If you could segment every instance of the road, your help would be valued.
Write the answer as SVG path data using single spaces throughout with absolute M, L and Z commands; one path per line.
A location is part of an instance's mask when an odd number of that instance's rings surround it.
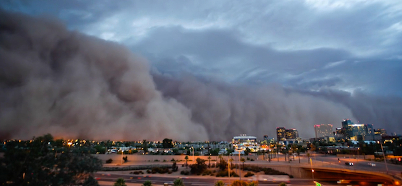
M 387 168 L 388 166 L 388 173 L 394 175 L 401 175 L 402 170 L 402 166 L 393 164 L 387 163 L 387 167 L 386 166 L 384 162 L 379 162 L 369 161 L 361 159 L 347 158 L 339 158 L 338 162 L 338 157 L 332 156 L 331 156 L 318 155 L 311 159 L 313 159 L 313 165 L 325 167 L 339 168 L 353 170 L 371 171 L 374 172 L 387 173 Z M 346 162 L 350 162 L 354 164 L 353 166 L 349 166 L 345 165 Z M 370 166 L 369 163 L 373 163 L 376 165 L 374 166 Z
M 107 182 L 115 182 L 119 178 L 124 178 L 126 181 L 126 183 L 136 183 L 141 184 L 148 180 L 152 182 L 153 184 L 158 185 L 162 185 L 165 183 L 169 183 L 169 185 L 172 185 L 174 180 L 179 177 L 168 176 L 164 175 L 158 175 L 142 176 L 134 175 L 112 174 L 104 174 L 98 173 L 94 175 L 98 181 Z M 194 176 L 184 177 L 183 175 L 182 179 L 186 186 L 196 186 L 196 185 L 200 186 L 204 185 L 213 186 L 216 181 L 221 180 L 227 184 L 239 179 L 240 178 L 221 178 L 209 177 L 207 178 L 198 176 L 198 177 Z M 291 179 L 291 185 L 305 186 L 309 186 L 314 185 L 313 181 L 310 179 Z M 269 186 L 278 185 L 280 182 L 274 182 L 260 181 L 258 186 Z M 323 185 L 340 185 L 333 182 L 319 182 Z

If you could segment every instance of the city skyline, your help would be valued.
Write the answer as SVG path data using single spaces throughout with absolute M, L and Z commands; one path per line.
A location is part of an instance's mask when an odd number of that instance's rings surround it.
M 268 2 L 258 1 L 245 5 L 242 1 L 170 2 L 122 2 L 64 1 L 50 2 L 0 1 L 1 26 L 0 63 L 2 70 L 0 74 L 0 138 L 29 138 L 47 133 L 57 136 L 72 137 L 127 139 L 134 138 L 150 139 L 161 136 L 183 140 L 222 140 L 241 133 L 252 134 L 256 136 L 275 136 L 275 127 L 296 128 L 300 137 L 315 136 L 311 125 L 322 123 L 337 124 L 341 117 L 370 124 L 398 133 L 402 133 L 402 102 L 400 42 L 400 23 L 402 4 L 397 1 L 373 1 L 362 3 L 358 1 L 315 1 L 308 0 L 299 2 L 285 1 Z

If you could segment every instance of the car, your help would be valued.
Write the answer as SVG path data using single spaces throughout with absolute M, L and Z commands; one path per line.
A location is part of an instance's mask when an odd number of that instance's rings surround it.
M 343 180 L 343 179 L 336 182 L 339 184 L 347 184 L 351 182 L 350 180 Z
M 369 166 L 375 167 L 377 165 L 374 163 L 368 163 Z
M 345 165 L 351 166 L 355 165 L 351 162 L 345 162 Z

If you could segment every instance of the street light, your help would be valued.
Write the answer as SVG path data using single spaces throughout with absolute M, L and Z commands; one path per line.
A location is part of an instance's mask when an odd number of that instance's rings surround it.
M 380 143 L 383 154 L 385 164 L 387 173 L 388 175 L 388 169 L 386 160 L 385 153 L 383 148 L 382 143 Z
M 239 176 L 241 182 L 241 173 L 240 164 L 241 164 L 240 161 L 241 163 L 240 158 L 240 152 L 243 150 L 239 149 L 236 149 L 236 150 L 239 154 L 239 168 L 240 178 Z
M 195 151 L 194 147 L 190 147 L 193 149 L 193 163 L 195 160 L 194 151 Z
M 312 174 L 313 182 L 314 180 L 314 169 L 312 167 L 312 159 L 310 157 L 310 162 Z

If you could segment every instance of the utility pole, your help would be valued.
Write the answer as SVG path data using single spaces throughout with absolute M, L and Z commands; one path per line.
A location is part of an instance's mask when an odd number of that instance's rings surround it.
M 385 164 L 386 168 L 386 171 L 388 175 L 388 169 L 386 160 L 385 153 L 383 148 L 382 143 L 380 143 L 383 154 Z

